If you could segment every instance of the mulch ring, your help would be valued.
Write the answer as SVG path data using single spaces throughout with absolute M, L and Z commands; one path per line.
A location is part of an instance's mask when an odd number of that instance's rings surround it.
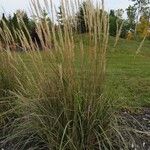
M 133 150 L 150 150 L 150 108 L 143 108 L 137 113 L 132 113 L 127 111 L 123 111 L 122 116 L 125 121 L 131 128 L 132 129 L 137 133 L 135 135 L 135 133 L 131 131 L 132 137 L 133 137 L 135 142 L 133 143 L 131 143 L 130 149 Z

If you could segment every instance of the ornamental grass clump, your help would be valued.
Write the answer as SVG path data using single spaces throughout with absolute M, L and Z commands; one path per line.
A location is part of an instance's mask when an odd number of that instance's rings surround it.
M 46 150 L 47 149 L 53 150 L 58 149 L 80 150 L 85 149 L 112 149 L 127 148 L 125 141 L 120 132 L 120 128 L 117 124 L 117 117 L 115 117 L 115 112 L 116 102 L 103 96 L 103 91 L 105 83 L 106 71 L 106 53 L 108 44 L 109 32 L 109 16 L 104 10 L 104 1 L 98 2 L 95 8 L 91 0 L 85 2 L 68 0 L 69 1 L 61 1 L 61 22 L 56 23 L 55 8 L 53 1 L 44 1 L 45 5 L 44 6 L 38 1 L 31 0 L 31 8 L 33 13 L 36 18 L 36 31 L 39 38 L 39 43 L 32 40 L 24 23 L 21 24 L 26 32 L 21 29 L 15 32 L 19 40 L 20 46 L 25 50 L 22 52 L 10 52 L 9 55 L 11 55 L 10 59 L 15 60 L 15 64 L 10 63 L 15 71 L 14 75 L 17 86 L 16 90 L 10 89 L 11 94 L 15 97 L 13 104 L 14 107 L 7 111 L 7 113 L 12 113 L 16 116 L 5 127 L 5 133 L 2 139 L 4 146 L 12 142 L 15 149 L 25 150 L 31 148 L 39 150 L 40 149 Z M 84 41 L 84 36 L 80 35 L 78 30 L 82 25 L 83 21 L 86 28 L 87 44 Z M 81 21 L 76 14 L 79 7 L 82 11 L 84 17 Z M 46 17 L 41 19 L 43 12 L 43 7 L 49 16 L 51 24 Z M 10 43 L 13 42 L 13 36 L 10 36 L 9 41 L 6 43 L 9 50 Z M 5 35 L 10 32 L 9 30 L 3 33 Z M 22 73 L 23 77 L 19 76 Z

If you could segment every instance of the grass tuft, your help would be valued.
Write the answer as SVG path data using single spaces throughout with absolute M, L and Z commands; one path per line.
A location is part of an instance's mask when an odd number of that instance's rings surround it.
M 8 91 L 13 97 L 13 101 L 10 108 L 5 109 L 2 111 L 1 118 L 4 118 L 4 114 L 11 119 L 6 122 L 3 127 L 3 131 L 2 140 L 4 145 L 11 143 L 13 143 L 14 149 L 19 149 L 24 150 L 32 147 L 34 149 L 55 149 L 63 150 L 72 149 L 78 150 L 87 149 L 97 149 L 116 150 L 121 148 L 128 149 L 128 142 L 122 134 L 122 127 L 118 121 L 118 115 L 116 111 L 118 107 L 118 102 L 104 96 L 104 91 L 106 76 L 106 53 L 108 48 L 109 32 L 109 20 L 108 16 L 104 10 L 104 1 L 102 0 L 96 8 L 93 5 L 92 1 L 88 0 L 85 8 L 83 8 L 85 16 L 86 25 L 88 28 L 88 32 L 85 39 L 84 35 L 78 35 L 76 30 L 77 26 L 76 17 L 70 20 L 69 18 L 74 15 L 71 10 L 76 10 L 82 2 L 62 1 L 63 20 L 57 27 L 52 23 L 50 27 L 48 25 L 46 19 L 41 20 L 40 17 L 43 10 L 39 1 L 32 1 L 32 11 L 37 17 L 38 21 L 36 22 L 37 30 L 36 30 L 41 42 L 40 46 L 35 42 L 21 30 L 15 31 L 16 35 L 20 42 L 24 52 L 10 52 L 10 44 L 15 41 L 6 25 L 6 31 L 2 33 L 8 37 L 6 44 L 7 50 L 4 56 L 2 52 L 0 61 L 4 61 L 0 74 L 1 80 L 1 91 Z M 54 16 L 54 6 L 52 1 L 45 1 L 45 7 L 51 15 L 52 22 L 55 22 Z M 2 92 L 1 97 L 4 102 L 10 95 Z M 28 32 L 24 24 L 22 23 L 27 33 Z M 14 118 L 10 118 L 13 114 Z

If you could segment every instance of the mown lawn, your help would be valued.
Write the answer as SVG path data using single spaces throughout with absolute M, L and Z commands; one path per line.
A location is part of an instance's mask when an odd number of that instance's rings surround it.
M 122 39 L 121 38 L 116 48 L 113 48 L 114 40 L 116 40 L 112 37 L 110 37 L 108 50 L 107 57 L 107 70 L 105 91 L 106 95 L 112 99 L 118 100 L 122 103 L 123 102 L 123 106 L 126 107 L 139 107 L 144 106 L 149 107 L 150 105 L 150 41 L 145 41 L 145 42 L 140 52 L 141 53 L 136 54 L 136 51 L 140 43 L 140 42 L 133 41 L 129 41 Z M 39 56 L 36 52 L 34 57 L 33 55 L 34 53 L 30 55 L 30 54 L 21 53 L 19 54 L 26 65 L 33 74 L 33 75 L 36 75 L 36 73 L 34 74 L 34 71 L 37 72 L 35 67 L 31 65 L 33 65 L 33 61 L 30 57 L 34 58 L 34 63 L 38 62 L 39 65 L 42 65 L 39 63 L 42 60 L 37 56 Z M 40 52 L 40 54 L 44 63 L 45 69 L 46 70 L 48 71 L 50 69 L 46 69 L 50 64 L 51 63 L 48 55 L 50 53 L 48 52 Z M 78 48 L 79 44 L 79 39 L 83 38 L 82 39 L 84 43 L 84 48 L 88 47 L 87 36 L 85 35 L 81 35 L 81 37 L 77 39 L 76 44 Z M 44 67 L 40 66 L 37 68 L 41 69 Z M 80 52 L 76 52 L 79 54 L 77 57 L 80 56 Z M 77 58 L 77 62 L 79 59 L 81 58 Z
M 107 82 L 106 89 L 107 93 L 109 93 L 111 97 L 118 98 L 118 100 L 120 100 L 125 103 L 124 106 L 127 107 L 137 107 L 144 106 L 149 107 L 150 105 L 150 41 L 145 41 L 145 43 L 142 48 L 140 53 L 136 55 L 136 51 L 140 43 L 135 41 L 131 41 L 123 40 L 121 39 L 118 45 L 115 49 L 111 47 L 113 47 L 114 40 L 113 38 L 110 39 L 109 52 L 109 53 L 107 57 Z

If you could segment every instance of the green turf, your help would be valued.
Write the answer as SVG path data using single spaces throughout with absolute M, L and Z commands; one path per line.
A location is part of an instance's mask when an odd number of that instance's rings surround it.
M 124 106 L 127 107 L 132 106 L 130 107 L 145 106 L 147 107 L 150 106 L 150 41 L 145 41 L 145 42 L 139 54 L 135 54 L 137 49 L 140 44 L 140 42 L 133 41 L 129 41 L 122 39 L 120 39 L 118 44 L 116 48 L 113 48 L 113 46 L 115 39 L 116 38 L 110 37 L 108 50 L 107 57 L 107 70 L 105 91 L 107 95 L 108 96 L 112 98 L 110 99 L 117 99 L 124 103 Z M 32 64 L 31 58 L 24 53 L 20 53 L 21 57 L 26 65 L 28 66 L 33 73 L 35 71 L 34 67 L 32 67 L 33 63 Z M 48 57 L 48 53 L 42 52 L 41 51 L 44 62 L 45 68 L 49 67 L 49 63 L 51 63 Z M 85 46 L 83 47 L 88 48 L 87 36 L 83 34 L 80 38 L 77 38 L 76 44 L 78 49 L 79 43 L 79 39 L 81 39 L 82 37 Z M 36 61 L 36 54 L 35 56 L 35 63 L 40 60 L 38 58 Z M 79 58 L 77 58 L 77 62 Z M 43 67 L 38 67 L 41 68 Z
M 136 55 L 136 51 L 140 43 L 135 41 L 129 41 L 121 39 L 117 47 L 113 49 L 114 38 L 111 38 L 110 40 L 108 56 L 107 57 L 107 80 L 106 89 L 107 93 L 109 93 L 111 97 L 117 98 L 124 102 L 127 107 L 131 106 L 133 107 L 142 106 L 146 106 L 146 107 L 150 106 L 150 41 L 145 41 L 140 53 Z

